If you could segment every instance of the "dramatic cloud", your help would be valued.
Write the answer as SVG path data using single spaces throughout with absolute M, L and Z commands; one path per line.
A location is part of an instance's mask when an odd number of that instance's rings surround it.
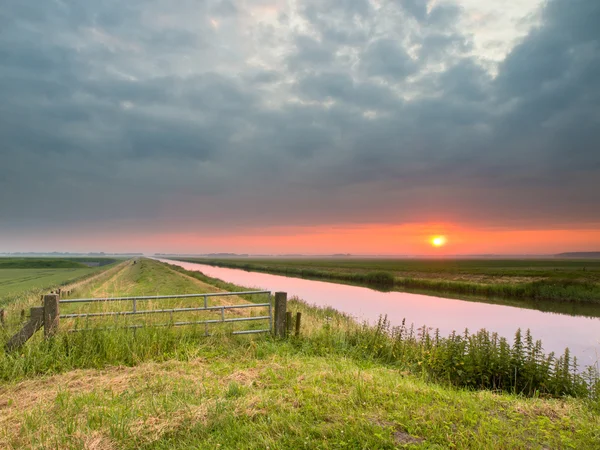
M 562 227 L 597 227 L 600 222 L 600 5 L 597 0 L 513 1 L 499 9 L 493 1 L 347 0 L 148 1 L 134 0 L 126 2 L 57 0 L 38 3 L 6 0 L 0 12 L 0 244 L 7 246 L 15 235 L 74 226 L 79 231 L 105 229 L 210 233 L 283 226 L 451 221 L 481 226 Z

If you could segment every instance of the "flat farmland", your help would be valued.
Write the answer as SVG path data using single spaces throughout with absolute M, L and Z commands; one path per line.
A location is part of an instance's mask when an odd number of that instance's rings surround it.
M 0 258 L 0 307 L 14 297 L 26 293 L 30 293 L 37 290 L 50 289 L 68 282 L 102 270 L 100 267 L 89 267 L 79 261 L 50 258 L 37 259 L 29 258 Z M 87 259 L 83 261 L 90 262 Z
M 577 260 L 552 258 L 540 259 L 462 259 L 454 258 L 430 259 L 342 258 L 243 258 L 175 257 L 177 260 L 223 267 L 312 279 L 319 279 L 380 287 L 389 290 L 418 290 L 490 297 L 569 302 L 600 303 L 600 259 Z
M 83 269 L 0 269 L 0 296 L 11 295 L 15 295 L 21 292 L 36 289 L 41 289 L 45 287 L 59 284 L 79 277 L 91 272 L 91 269 L 87 268 Z

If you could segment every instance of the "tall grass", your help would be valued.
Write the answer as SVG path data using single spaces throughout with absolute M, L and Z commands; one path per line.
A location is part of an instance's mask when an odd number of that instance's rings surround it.
M 0 351 L 0 380 L 6 381 L 17 380 L 43 374 L 59 373 L 75 369 L 90 368 L 100 369 L 109 366 L 133 366 L 145 361 L 166 361 L 171 359 L 184 360 L 201 353 L 209 354 L 219 347 L 223 350 L 225 346 L 232 346 L 235 338 L 211 328 L 211 336 L 204 336 L 204 326 L 190 326 L 183 328 L 170 327 L 164 328 L 145 328 L 133 330 L 117 328 L 75 333 L 64 332 L 51 339 L 44 340 L 41 336 L 37 336 L 18 351 L 6 353 L 3 347 Z
M 340 353 L 363 360 L 374 359 L 419 373 L 432 380 L 466 388 L 504 391 L 529 396 L 545 395 L 554 396 L 590 396 L 600 403 L 600 381 L 599 362 L 594 366 L 583 368 L 578 366 L 577 358 L 572 358 L 567 348 L 563 355 L 547 354 L 543 352 L 542 342 L 534 339 L 529 330 L 524 333 L 519 329 L 516 333 L 512 344 L 505 338 L 484 329 L 473 334 L 466 330 L 462 334 L 454 333 L 445 337 L 440 335 L 439 330 L 433 330 L 424 326 L 420 328 L 408 327 L 404 321 L 399 327 L 392 327 L 384 315 L 375 327 L 365 323 L 359 326 L 348 316 L 332 308 L 320 308 L 309 306 L 295 298 L 290 304 L 292 308 L 300 309 L 314 321 L 304 339 L 295 342 L 304 352 L 324 354 Z M 244 288 L 209 277 L 198 271 L 189 271 L 178 266 L 169 265 L 172 269 L 225 289 L 240 290 Z
M 554 279 L 515 284 L 500 283 L 496 284 L 485 284 L 470 282 L 422 279 L 406 278 L 398 278 L 394 281 L 396 286 L 408 289 L 425 289 L 460 294 L 493 297 L 506 297 L 510 298 L 575 302 L 584 302 L 600 304 L 600 285 L 586 281 L 573 280 L 569 279 L 561 280 Z
M 506 339 L 484 329 L 472 334 L 467 329 L 461 334 L 454 332 L 448 336 L 440 336 L 439 331 L 422 327 L 417 329 L 404 325 L 392 328 L 383 316 L 375 327 L 365 325 L 358 329 L 348 332 L 347 341 L 354 349 L 358 349 L 363 357 L 370 357 L 390 363 L 399 363 L 410 366 L 432 380 L 470 389 L 483 389 L 521 394 L 527 396 L 547 395 L 556 397 L 565 396 L 585 397 L 590 395 L 598 397 L 600 385 L 598 367 L 589 367 L 581 373 L 576 358 L 571 357 L 568 348 L 562 356 L 543 353 L 541 340 L 534 340 L 528 329 L 524 335 L 521 330 L 517 330 L 512 344 Z
M 324 356 L 345 356 L 360 361 L 377 361 L 424 377 L 428 380 L 463 388 L 509 392 L 529 397 L 540 396 L 560 397 L 565 396 L 590 398 L 600 406 L 600 386 L 598 369 L 591 367 L 583 372 L 567 349 L 563 355 L 543 354 L 541 341 L 535 341 L 529 332 L 517 331 L 512 343 L 494 333 L 485 330 L 440 336 L 439 332 L 422 327 L 417 329 L 405 326 L 391 327 L 384 316 L 376 326 L 363 325 L 357 326 L 342 316 L 332 322 L 333 310 L 319 310 L 297 303 L 291 303 L 291 308 L 301 308 L 306 316 L 315 310 L 311 330 L 304 329 L 302 337 L 279 343 L 268 336 L 240 337 L 228 335 L 226 327 L 219 330 L 211 329 L 211 337 L 204 336 L 204 327 L 167 328 L 146 328 L 135 330 L 114 329 L 75 333 L 62 333 L 52 339 L 44 340 L 39 336 L 17 352 L 7 353 L 0 349 L 0 380 L 6 381 L 82 368 L 100 368 L 117 365 L 131 366 L 147 361 L 186 360 L 193 357 L 236 352 L 250 344 L 259 348 L 258 352 L 263 354 L 296 353 Z

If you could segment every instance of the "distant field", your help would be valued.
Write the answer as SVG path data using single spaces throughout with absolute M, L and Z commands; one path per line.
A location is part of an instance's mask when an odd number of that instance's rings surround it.
M 205 258 L 176 258 L 183 261 L 195 262 L 225 267 L 302 277 L 380 286 L 390 289 L 421 289 L 461 294 L 548 300 L 576 301 L 600 303 L 600 260 L 546 259 L 533 260 L 529 259 L 497 260 L 485 259 L 403 259 L 313 258 L 229 258 L 225 259 Z
M 41 289 L 50 288 L 95 272 L 99 268 L 89 267 L 82 262 L 100 262 L 97 257 L 78 260 L 73 259 L 41 258 L 0 258 L 0 306 L 7 302 L 13 297 L 26 292 Z M 112 263 L 116 260 L 106 260 Z
M 5 295 L 15 295 L 21 292 L 36 289 L 40 289 L 49 286 L 60 284 L 71 279 L 77 278 L 91 272 L 91 268 L 81 268 L 77 269 L 0 269 L 0 305 L 2 301 L 1 297 Z
M 237 259 L 193 258 L 180 258 L 184 259 L 223 264 L 248 265 L 261 265 L 266 267 L 286 269 L 320 269 L 334 272 L 377 271 L 384 271 L 392 273 L 397 276 L 408 276 L 451 279 L 449 280 L 486 279 L 491 282 L 499 282 L 501 277 L 518 278 L 573 278 L 600 281 L 600 260 L 557 260 L 553 259 L 541 260 L 505 260 L 471 259 L 467 260 L 455 259 L 374 259 L 342 258 L 338 259 L 320 258 L 300 258 L 296 259 L 278 258 L 241 258 Z
M 82 268 L 92 266 L 101 266 L 110 264 L 116 261 L 115 259 L 105 258 L 23 258 L 1 257 L 0 260 L 0 269 L 29 269 L 50 268 L 54 269 L 69 268 Z

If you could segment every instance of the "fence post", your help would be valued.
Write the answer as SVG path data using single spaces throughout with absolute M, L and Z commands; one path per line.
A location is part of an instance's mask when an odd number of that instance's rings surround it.
M 297 312 L 296 318 L 295 329 L 295 335 L 297 338 L 300 334 L 301 318 L 302 314 L 301 312 Z
M 44 307 L 35 307 L 30 310 L 31 314 L 30 319 L 18 333 L 17 333 L 7 342 L 5 347 L 7 351 L 11 351 L 23 345 L 37 330 L 43 326 L 44 318 Z
M 287 296 L 287 293 L 283 292 L 275 292 L 275 308 L 274 327 L 275 337 L 285 337 L 286 323 Z
M 4 309 L 0 309 L 0 326 L 4 326 L 5 322 L 5 311 Z
M 291 336 L 293 325 L 292 313 L 291 311 L 287 311 L 286 314 L 286 336 Z
M 47 338 L 55 334 L 59 324 L 59 294 L 50 294 L 44 296 L 44 334 L 46 338 Z

